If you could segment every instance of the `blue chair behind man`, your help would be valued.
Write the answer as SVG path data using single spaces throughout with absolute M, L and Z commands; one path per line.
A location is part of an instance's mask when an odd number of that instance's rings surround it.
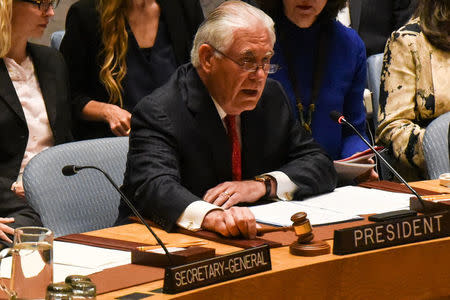
M 367 84 L 368 88 L 371 92 L 372 96 L 372 115 L 373 129 L 375 134 L 378 125 L 379 98 L 380 92 L 381 75 L 383 62 L 384 53 L 378 53 L 370 56 L 367 60 Z M 379 171 L 380 179 L 389 180 L 393 180 L 393 175 L 383 164 L 379 164 Z M 382 155 L 387 161 L 391 163 L 392 159 L 389 153 L 383 153 Z
M 96 170 L 86 169 L 73 176 L 67 177 L 62 174 L 61 169 L 66 165 L 91 165 L 99 167 L 108 173 L 116 183 L 122 184 L 128 149 L 128 137 L 115 137 L 69 143 L 52 147 L 38 154 L 29 162 L 24 171 L 23 180 L 27 200 L 30 204 L 40 215 L 44 225 L 54 231 L 56 237 L 69 234 L 89 231 L 113 226 L 118 214 L 118 207 L 120 200 L 120 196 L 103 175 Z
M 425 159 L 427 165 L 428 175 L 429 179 L 437 179 L 441 174 L 450 172 L 449 149 L 449 135 L 450 111 L 433 120 L 427 127 L 423 139 L 423 147 Z
M 378 125 L 379 96 L 381 78 L 381 74 L 383 61 L 383 53 L 378 54 L 371 55 L 367 60 L 367 82 L 368 88 L 372 94 L 372 106 L 373 114 L 372 112 L 374 130 L 376 130 Z
M 61 42 L 64 36 L 65 32 L 66 31 L 62 30 L 60 31 L 56 31 L 52 33 L 50 39 L 50 43 L 51 47 L 56 49 L 59 50 Z

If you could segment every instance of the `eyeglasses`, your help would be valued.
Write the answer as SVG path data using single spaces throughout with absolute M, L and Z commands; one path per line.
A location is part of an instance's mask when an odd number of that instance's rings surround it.
M 278 64 L 273 64 L 267 63 L 257 64 L 256 62 L 246 61 L 240 63 L 235 60 L 209 44 L 207 44 L 211 47 L 218 53 L 226 58 L 230 60 L 239 66 L 244 70 L 248 72 L 252 73 L 256 72 L 260 67 L 265 73 L 272 74 L 276 72 L 281 68 Z
M 60 1 L 61 0 L 19 0 L 21 1 L 31 3 L 37 5 L 39 9 L 41 12 L 46 13 L 50 7 L 50 6 L 54 9 L 57 7 Z

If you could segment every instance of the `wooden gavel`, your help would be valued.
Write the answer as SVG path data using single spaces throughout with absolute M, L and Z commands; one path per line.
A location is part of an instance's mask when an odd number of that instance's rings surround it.
M 304 242 L 308 242 L 313 239 L 312 228 L 310 223 L 306 216 L 307 216 L 305 212 L 300 212 L 295 214 L 291 217 L 291 221 L 293 221 L 293 225 L 285 227 L 270 227 L 257 229 L 257 235 L 262 235 L 266 233 L 275 232 L 280 232 L 292 231 L 299 237 L 299 241 Z

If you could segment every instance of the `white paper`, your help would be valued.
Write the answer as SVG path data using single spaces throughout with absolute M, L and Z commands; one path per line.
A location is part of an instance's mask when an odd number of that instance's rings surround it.
M 367 160 L 374 157 L 375 153 L 370 149 L 364 150 L 366 151 L 356 153 L 349 157 L 339 160 L 334 160 L 334 166 L 338 175 L 339 179 L 343 181 L 348 181 L 353 180 L 357 177 L 374 168 L 376 164 L 367 163 Z M 387 149 L 380 146 L 373 147 L 379 152 L 377 153 L 382 153 Z
M 361 219 L 358 215 L 362 215 L 374 213 L 381 213 L 396 210 L 405 209 L 409 209 L 409 202 L 410 194 L 398 193 L 384 191 L 353 186 L 347 186 L 336 189 L 332 192 L 308 198 L 303 201 L 280 201 L 263 205 L 249 207 L 258 222 L 279 226 L 287 226 L 292 225 L 291 216 L 298 212 L 305 212 L 312 225 L 318 225 L 334 223 L 350 220 Z
M 413 195 L 402 193 L 397 193 L 354 186 L 346 186 L 335 189 L 333 192 L 309 198 L 302 201 L 294 201 L 306 206 L 320 208 L 324 208 L 343 213 L 353 215 L 361 215 L 375 213 L 381 213 L 396 210 L 405 209 L 409 209 L 409 198 Z
M 376 164 L 372 164 L 356 163 L 352 162 L 334 161 L 334 166 L 338 175 L 339 179 L 344 181 L 351 180 L 352 180 L 370 170 L 374 168 Z
M 102 271 L 104 269 L 87 268 L 72 266 L 68 265 L 54 264 L 54 271 L 53 282 L 57 283 L 58 282 L 64 282 L 66 277 L 70 275 L 82 275 L 87 276 L 94 273 Z
M 174 247 L 166 247 L 169 253 L 175 252 L 183 250 L 186 250 L 186 248 Z M 161 254 L 165 254 L 165 252 L 163 248 L 158 248 L 151 250 L 147 250 L 147 252 L 151 252 Z
M 69 265 L 86 268 L 97 269 L 101 268 L 104 269 L 131 263 L 131 252 L 97 247 L 79 244 L 65 242 L 55 241 L 53 246 L 54 252 L 54 263 L 59 264 Z
M 362 218 L 355 215 L 351 215 L 333 211 L 327 209 L 305 206 L 300 203 L 302 202 L 292 201 L 279 201 L 268 204 L 249 207 L 254 215 L 257 222 L 278 226 L 288 226 L 292 225 L 291 216 L 299 212 L 305 212 L 312 225 L 319 225 L 342 222 L 349 220 L 357 220 Z

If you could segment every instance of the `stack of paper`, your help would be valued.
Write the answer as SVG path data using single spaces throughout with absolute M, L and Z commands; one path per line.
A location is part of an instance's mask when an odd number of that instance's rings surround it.
M 268 204 L 249 207 L 258 222 L 278 226 L 288 226 L 292 225 L 291 216 L 298 212 L 305 212 L 312 225 L 322 225 L 360 219 L 363 219 L 357 215 L 362 215 L 374 213 L 380 213 L 409 208 L 409 202 L 410 194 L 396 193 L 353 186 L 337 188 L 334 192 L 308 198 L 303 201 L 279 201 Z
M 249 207 L 254 215 L 257 222 L 278 226 L 288 226 L 292 225 L 291 216 L 299 212 L 303 212 L 307 213 L 307 217 L 310 221 L 311 225 L 318 225 L 336 223 L 351 220 L 363 219 L 356 215 L 351 215 L 326 209 L 302 205 L 301 202 L 293 201 L 288 202 L 286 201 L 279 201 L 273 203 Z
M 366 150 L 355 154 L 351 156 L 344 159 L 334 161 L 334 166 L 337 172 L 340 179 L 344 181 L 353 180 L 358 176 L 363 174 L 376 166 L 373 164 L 367 163 L 367 160 L 373 157 L 376 154 L 370 149 Z M 374 148 L 381 153 L 384 148 L 381 146 L 375 146 Z
M 360 215 L 375 213 L 382 213 L 395 210 L 405 209 L 409 209 L 409 202 L 410 194 L 389 192 L 376 189 L 371 189 L 354 186 L 346 186 L 335 189 L 333 192 L 309 198 L 302 201 L 294 201 L 306 206 L 321 208 L 325 208 L 342 213 Z
M 64 281 L 66 276 L 75 274 L 82 275 L 87 275 L 101 271 L 104 269 L 110 268 L 131 263 L 131 252 L 125 251 L 102 248 L 79 244 L 56 241 L 54 243 L 54 282 Z

